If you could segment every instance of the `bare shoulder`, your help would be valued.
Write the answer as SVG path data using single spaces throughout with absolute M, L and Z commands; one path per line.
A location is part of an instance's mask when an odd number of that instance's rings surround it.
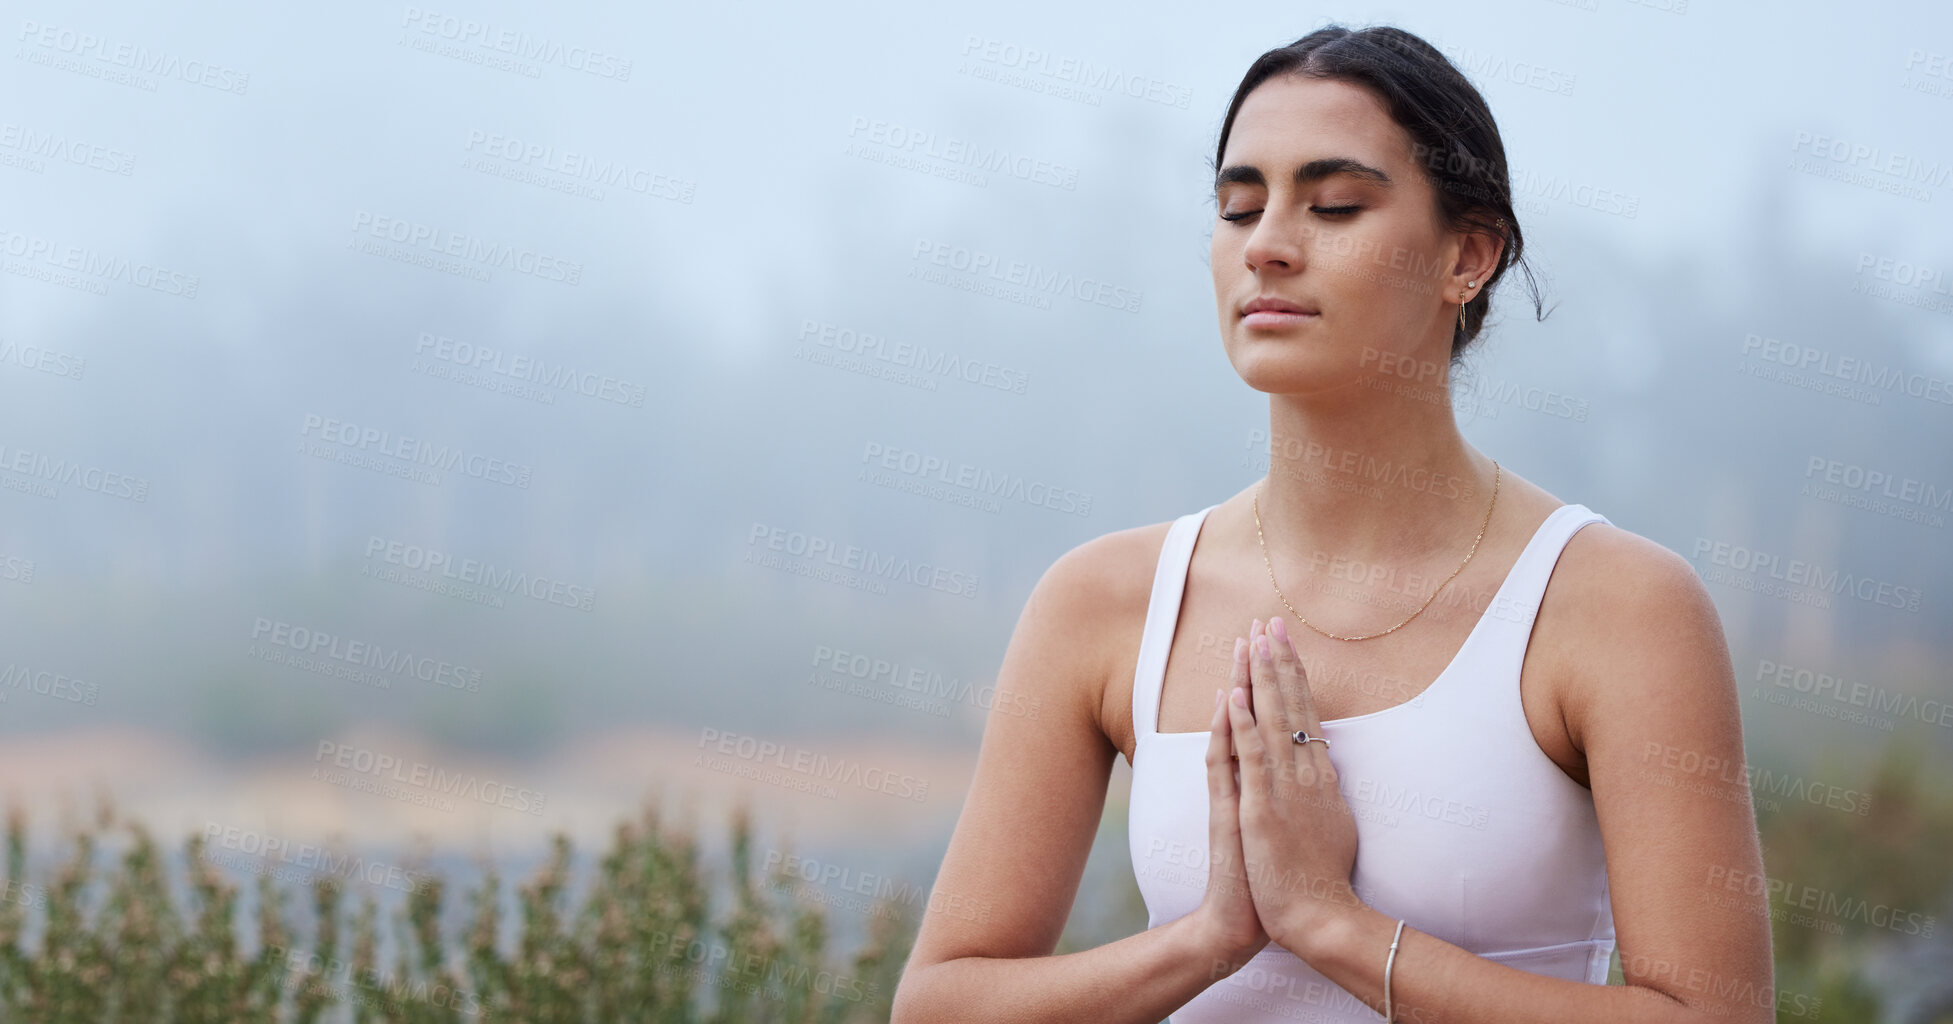
M 1091 680 L 1082 691 L 1071 695 L 1116 751 L 1132 749 L 1130 671 L 1141 636 L 1159 558 L 1172 520 L 1112 531 L 1079 544 L 1055 560 L 1039 582 L 1024 615 L 1039 621 L 1019 626 L 1038 632 L 1055 628 L 1090 667 L 1074 673 L 1073 678 Z
M 1671 598 L 1681 591 L 1707 595 L 1689 562 L 1679 554 L 1657 542 L 1608 522 L 1594 522 L 1573 533 L 1561 555 L 1561 565 L 1574 569 L 1566 582 L 1589 590 L 1631 591 L 1645 595 L 1651 587 Z
M 1593 522 L 1574 533 L 1560 555 L 1540 607 L 1535 635 L 1552 637 L 1551 648 L 1569 739 L 1584 750 L 1583 727 L 1599 701 L 1649 699 L 1717 703 L 1724 694 L 1699 692 L 1706 687 L 1734 687 L 1722 622 L 1706 589 L 1687 559 L 1657 542 L 1609 523 Z
M 1546 597 L 1592 630 L 1589 641 L 1627 645 L 1628 650 L 1664 636 L 1667 629 L 1687 620 L 1699 625 L 1720 624 L 1709 594 L 1689 562 L 1679 554 L 1657 542 L 1607 522 L 1593 522 L 1574 533 L 1562 552 Z
M 1047 571 L 1040 587 L 1050 586 L 1055 596 L 1096 602 L 1137 599 L 1143 605 L 1148 596 L 1162 546 L 1172 521 L 1164 521 L 1110 532 L 1080 543 L 1058 558 Z

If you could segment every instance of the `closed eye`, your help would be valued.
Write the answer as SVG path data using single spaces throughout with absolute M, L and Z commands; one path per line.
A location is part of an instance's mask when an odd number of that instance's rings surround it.
M 1364 209 L 1359 205 L 1336 207 L 1310 207 L 1311 211 L 1326 217 L 1343 217 L 1352 215 Z M 1237 214 L 1221 214 L 1221 219 L 1228 221 L 1239 221 L 1255 215 L 1262 211 L 1248 211 Z

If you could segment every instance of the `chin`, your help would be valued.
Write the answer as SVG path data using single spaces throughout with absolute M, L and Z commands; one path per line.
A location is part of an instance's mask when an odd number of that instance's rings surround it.
M 1315 392 L 1349 385 L 1359 375 L 1356 357 L 1321 338 L 1300 339 L 1292 335 L 1261 332 L 1238 332 L 1229 348 L 1230 359 L 1242 380 L 1255 390 L 1272 393 Z

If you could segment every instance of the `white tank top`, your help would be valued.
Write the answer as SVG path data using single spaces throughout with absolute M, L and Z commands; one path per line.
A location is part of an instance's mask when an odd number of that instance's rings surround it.
M 1577 529 L 1606 518 L 1576 503 L 1558 507 L 1541 523 L 1455 657 L 1421 695 L 1383 710 L 1321 723 L 1360 837 L 1351 881 L 1360 899 L 1388 917 L 1502 964 L 1553 977 L 1605 985 L 1615 939 L 1603 849 L 1590 791 L 1573 781 L 1540 749 L 1523 712 L 1518 679 L 1540 600 L 1562 549 Z M 1202 900 L 1207 878 L 1208 800 L 1204 761 L 1208 732 L 1157 732 L 1160 697 L 1193 547 L 1209 508 L 1177 518 L 1166 536 L 1149 602 L 1132 691 L 1135 750 L 1129 814 L 1129 849 L 1152 928 L 1193 911 Z M 1170 1016 L 1173 1024 L 1236 1024 L 1249 1021 L 1376 1022 L 1381 1016 L 1284 948 L 1271 942 L 1242 969 L 1210 986 Z

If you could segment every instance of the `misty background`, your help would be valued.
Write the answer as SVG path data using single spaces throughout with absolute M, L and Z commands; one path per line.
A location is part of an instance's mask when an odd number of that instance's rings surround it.
M 0 788 L 50 822 L 104 792 L 169 835 L 218 827 L 402 849 L 415 838 L 523 864 L 555 828 L 595 838 L 648 792 L 722 808 L 736 780 L 694 762 L 707 735 L 750 737 L 928 782 L 926 799 L 750 785 L 780 825 L 845 864 L 931 878 L 965 791 L 994 675 L 1029 588 L 1059 555 L 1092 537 L 1205 508 L 1265 471 L 1267 406 L 1224 359 L 1207 262 L 1212 148 L 1232 89 L 1255 56 L 1328 23 L 1393 23 L 1432 40 L 1477 83 L 1498 117 L 1550 315 L 1541 323 L 1510 275 L 1456 392 L 1467 439 L 1543 487 L 1712 569 L 1699 544 L 1725 543 L 1918 592 L 1912 609 L 1840 596 L 1821 607 L 1711 582 L 1743 691 L 1750 762 L 1860 787 L 1888 739 L 1920 742 L 1946 771 L 1949 731 L 1915 715 L 1880 728 L 1771 704 L 1760 664 L 1795 666 L 1920 700 L 1953 698 L 1953 551 L 1946 524 L 1953 481 L 1953 12 L 1943 6 L 1740 5 L 1684 0 L 1480 4 L 972 5 L 434 5 L 18 4 L 6 23 L 0 113 Z M 451 811 L 318 778 L 324 741 L 545 793 L 538 813 L 463 797 Z M 956 487 L 918 495 L 863 475 L 894 451 L 1090 498 L 1084 515 Z M 288 664 L 297 629 L 441 665 L 476 689 L 363 666 L 364 681 Z M 860 587 L 813 576 L 796 537 L 953 573 L 959 593 L 891 573 Z M 1130 309 L 959 271 L 966 258 L 1109 283 Z M 542 581 L 541 596 L 472 583 L 447 593 L 409 563 L 429 552 Z M 1917 486 L 1875 508 L 1818 495 L 1819 463 Z M 852 690 L 808 683 L 836 650 L 895 665 L 915 686 L 827 671 Z M 976 170 L 942 153 L 998 149 L 1045 171 Z M 465 469 L 414 466 L 402 438 L 462 452 Z M 1094 870 L 1126 870 L 1122 828 L 1101 837 Z M 330 421 L 372 432 L 363 447 L 320 437 Z M 531 365 L 592 388 L 524 380 Z M 944 373 L 938 355 L 990 372 Z

